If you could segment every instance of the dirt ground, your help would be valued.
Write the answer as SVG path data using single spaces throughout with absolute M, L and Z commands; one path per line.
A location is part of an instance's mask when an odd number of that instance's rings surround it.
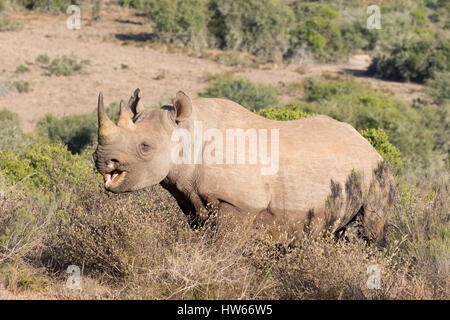
M 104 7 L 99 20 L 90 21 L 90 13 L 82 14 L 81 28 L 77 30 L 69 30 L 66 26 L 67 14 L 54 15 L 32 12 L 15 12 L 12 18 L 22 21 L 23 27 L 20 31 L 0 32 L 0 87 L 7 90 L 0 90 L 0 109 L 6 108 L 16 112 L 21 116 L 25 130 L 30 131 L 40 118 L 49 112 L 59 115 L 75 114 L 89 112 L 95 109 L 98 92 L 103 91 L 106 104 L 123 99 L 127 100 L 136 87 L 142 88 L 144 105 L 157 105 L 173 96 L 179 90 L 183 90 L 195 98 L 206 84 L 206 74 L 234 71 L 236 75 L 246 77 L 255 82 L 277 85 L 281 80 L 285 83 L 299 81 L 304 77 L 325 73 L 353 73 L 359 81 L 367 82 L 377 88 L 391 90 L 399 97 L 410 100 L 422 96 L 420 85 L 381 81 L 362 76 L 371 59 L 362 54 L 351 57 L 347 63 L 332 65 L 278 65 L 264 66 L 258 69 L 226 66 L 209 59 L 197 58 L 181 53 L 171 53 L 164 47 L 155 49 L 130 43 L 130 39 L 143 39 L 150 33 L 152 28 L 147 18 L 130 9 L 114 7 Z M 34 61 L 37 55 L 47 53 L 50 58 L 73 54 L 83 60 L 89 60 L 84 73 L 68 77 L 46 76 L 44 68 Z M 20 93 L 8 89 L 15 80 L 30 81 L 32 92 Z M 14 70 L 22 64 L 27 65 L 32 71 L 17 75 Z M 122 63 L 129 67 L 122 68 Z

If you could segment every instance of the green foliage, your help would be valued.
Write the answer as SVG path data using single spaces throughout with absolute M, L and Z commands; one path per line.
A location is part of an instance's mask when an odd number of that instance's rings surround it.
M 425 89 L 428 94 L 434 99 L 436 103 L 441 104 L 446 101 L 450 100 L 450 71 L 445 72 L 436 72 L 433 79 L 427 80 Z
M 3 108 L 0 112 L 0 152 L 4 150 L 13 150 L 19 147 L 27 145 L 29 143 L 29 139 L 23 132 L 21 128 L 21 123 L 18 115 L 17 114 Z
M 68 150 L 74 153 L 80 153 L 87 147 L 93 144 L 96 138 L 97 132 L 97 112 L 89 113 L 88 114 L 63 116 L 59 118 L 51 114 L 48 114 L 37 123 L 36 129 L 39 136 L 49 140 L 52 143 L 62 143 L 67 145 Z M 118 117 L 118 104 L 116 103 L 107 108 L 108 114 L 113 121 L 116 121 Z
M 35 58 L 35 62 L 43 64 L 48 64 L 50 61 L 50 57 L 46 54 L 40 54 Z
M 145 7 L 154 23 L 155 23 L 155 29 L 156 34 L 161 40 L 169 42 L 179 42 L 192 47 L 202 47 L 206 45 L 206 28 L 208 16 L 207 7 L 207 0 L 146 0 Z
M 16 68 L 15 73 L 22 73 L 29 72 L 30 70 L 30 68 L 25 65 L 21 64 L 23 65 L 20 65 Z
M 30 187 L 35 190 L 46 190 L 58 193 L 63 192 L 67 192 L 67 188 L 71 188 L 80 184 L 88 179 L 86 167 L 92 167 L 92 164 L 87 165 L 85 158 L 80 155 L 73 155 L 67 149 L 67 147 L 59 143 L 50 145 L 44 142 L 37 141 L 19 152 L 5 150 L 0 153 L 0 168 L 3 176 L 12 183 L 21 183 Z
M 259 115 L 269 119 L 282 121 L 295 120 L 304 118 L 308 117 L 312 115 L 303 111 L 302 109 L 302 105 L 298 104 L 289 105 L 278 108 L 269 108 L 261 109 L 255 113 Z
M 291 45 L 293 48 L 305 45 L 312 51 L 316 59 L 324 61 L 336 60 L 338 58 L 347 55 L 350 48 L 347 47 L 342 36 L 341 29 L 341 21 L 339 18 L 339 14 L 328 6 L 320 4 L 297 2 L 293 3 L 293 10 L 295 14 L 295 27 L 292 32 Z
M 47 114 L 44 118 L 39 121 L 37 125 L 37 129 L 40 136 L 46 137 L 53 143 L 60 141 L 67 146 L 72 153 L 79 153 L 87 146 L 92 143 L 97 132 L 97 119 L 92 114 L 74 115 L 65 116 L 61 118 L 58 118 L 51 114 Z
M 384 130 L 380 128 L 369 128 L 371 129 L 362 130 L 361 133 L 363 137 L 369 141 L 369 142 L 378 152 L 389 165 L 395 168 L 401 169 L 403 167 L 403 163 L 400 151 L 394 146 L 389 142 L 388 136 Z
M 64 56 L 53 59 L 48 68 L 48 75 L 65 76 L 71 76 L 81 72 L 83 66 L 83 62 L 79 61 L 75 56 Z
M 120 0 L 119 3 L 120 5 L 124 7 L 137 8 L 141 8 L 143 4 L 144 2 L 145 4 L 145 0 Z
M 331 82 L 321 81 L 317 79 L 313 78 L 307 78 L 305 88 L 307 95 L 307 102 L 325 100 L 342 96 L 349 95 L 360 87 L 357 84 L 351 81 L 335 81 Z
M 14 81 L 13 84 L 16 89 L 19 93 L 25 93 L 31 91 L 31 86 L 30 82 L 23 80 L 16 80 L 18 81 Z
M 381 53 L 374 57 L 368 70 L 368 74 L 384 79 L 403 81 L 413 81 L 422 83 L 427 80 L 433 78 L 437 72 L 446 72 L 450 71 L 450 41 L 442 39 L 436 36 L 424 33 L 411 39 L 404 39 L 398 43 L 394 43 L 393 47 L 385 53 Z
M 280 0 L 268 0 L 264 1 L 252 0 L 210 0 L 209 7 L 211 18 L 208 24 L 208 30 L 213 36 L 217 46 L 222 49 L 246 51 L 261 58 L 266 61 L 280 61 L 283 55 L 289 47 L 289 28 L 294 23 L 292 10 Z
M 393 1 L 382 5 L 382 32 L 367 29 L 366 25 L 367 15 L 365 11 L 366 4 L 360 0 L 340 2 L 330 1 L 239 0 L 203 0 L 199 1 L 163 0 L 120 0 L 121 5 L 137 8 L 145 11 L 155 24 L 154 33 L 162 41 L 199 48 L 206 46 L 225 50 L 247 52 L 257 57 L 261 62 L 282 61 L 301 63 L 312 59 L 329 62 L 345 59 L 353 52 L 390 47 L 391 43 L 399 43 L 402 35 L 406 37 L 432 35 L 436 29 L 444 28 L 446 12 L 442 7 L 424 6 L 423 2 L 413 3 L 402 1 Z M 434 15 L 440 23 L 433 26 L 429 18 Z
M 262 108 L 274 106 L 278 104 L 278 98 L 276 89 L 271 86 L 259 84 L 254 84 L 247 79 L 241 78 L 235 78 L 232 76 L 227 75 L 223 76 L 219 76 L 211 77 L 209 85 L 205 89 L 199 96 L 205 97 L 224 98 L 229 99 L 240 104 L 248 109 L 254 110 L 258 110 Z
M 30 10 L 39 10 L 49 12 L 61 12 L 65 13 L 68 7 L 73 4 L 77 5 L 94 4 L 99 0 L 15 0 L 16 3 Z

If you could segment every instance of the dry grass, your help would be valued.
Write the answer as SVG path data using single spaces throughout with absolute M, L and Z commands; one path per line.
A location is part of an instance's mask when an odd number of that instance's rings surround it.
M 0 276 L 4 288 L 13 295 L 8 298 L 20 296 L 38 298 L 93 299 L 448 299 L 448 204 L 448 188 L 430 189 L 411 187 L 400 192 L 395 217 L 389 230 L 386 247 L 380 249 L 361 241 L 344 242 L 329 234 L 305 238 L 301 243 L 294 245 L 287 240 L 273 240 L 261 230 L 255 230 L 250 224 L 236 223 L 230 216 L 219 220 L 219 224 L 208 224 L 200 229 L 192 230 L 172 198 L 160 187 L 124 195 L 110 195 L 93 190 L 87 186 L 65 204 L 64 212 L 57 210 L 50 223 L 46 220 L 33 226 L 22 241 L 27 245 L 19 251 L 10 251 L 4 246 L 0 252 L 3 261 Z M 22 203 L 18 199 L 28 197 L 22 193 L 17 193 L 17 198 L 2 197 L 1 202 L 3 226 L 6 217 L 16 217 Z M 82 269 L 82 291 L 72 291 L 65 287 L 67 265 L 76 264 Z M 367 289 L 368 270 L 369 265 L 377 265 L 381 271 L 381 290 Z M 31 212 L 38 218 L 41 207 L 31 205 Z M 20 243 L 20 234 L 11 234 L 11 242 Z

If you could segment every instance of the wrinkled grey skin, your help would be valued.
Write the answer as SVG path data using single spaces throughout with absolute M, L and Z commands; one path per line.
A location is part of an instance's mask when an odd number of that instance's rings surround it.
M 332 225 L 335 230 L 342 230 L 360 214 L 367 233 L 378 239 L 382 237 L 388 215 L 378 209 L 379 204 L 369 203 L 368 191 L 375 191 L 380 194 L 377 201 L 386 202 L 391 191 L 382 180 L 391 180 L 390 176 L 381 178 L 377 176 L 382 158 L 370 144 L 351 126 L 324 116 L 316 116 L 294 121 L 275 121 L 263 118 L 228 100 L 199 98 L 192 101 L 186 94 L 179 92 L 172 106 L 165 106 L 160 109 L 143 110 L 138 88 L 126 107 L 121 101 L 121 110 L 118 125 L 112 123 L 104 111 L 102 94 L 99 95 L 99 139 L 97 149 L 93 155 L 97 169 L 105 178 L 105 189 L 117 193 L 136 190 L 159 183 L 174 196 L 184 213 L 188 215 L 192 223 L 201 222 L 208 214 L 210 205 L 218 210 L 218 215 L 228 212 L 238 217 L 250 217 L 256 222 L 271 226 L 275 235 L 281 230 L 291 232 L 298 237 L 306 230 L 319 231 Z M 279 169 L 276 175 L 261 175 L 261 164 L 196 164 L 174 164 L 171 160 L 171 150 L 179 142 L 171 140 L 172 132 L 178 128 L 184 128 L 193 134 L 193 120 L 202 121 L 204 129 L 215 128 L 224 131 L 229 128 L 279 129 Z

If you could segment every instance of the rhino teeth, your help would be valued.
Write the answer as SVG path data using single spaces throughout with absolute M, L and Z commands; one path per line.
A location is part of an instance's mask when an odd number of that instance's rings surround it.
M 104 178 L 105 188 L 107 188 L 113 184 L 118 177 L 123 173 L 118 171 L 119 170 L 115 170 L 109 173 L 105 173 L 103 174 Z

